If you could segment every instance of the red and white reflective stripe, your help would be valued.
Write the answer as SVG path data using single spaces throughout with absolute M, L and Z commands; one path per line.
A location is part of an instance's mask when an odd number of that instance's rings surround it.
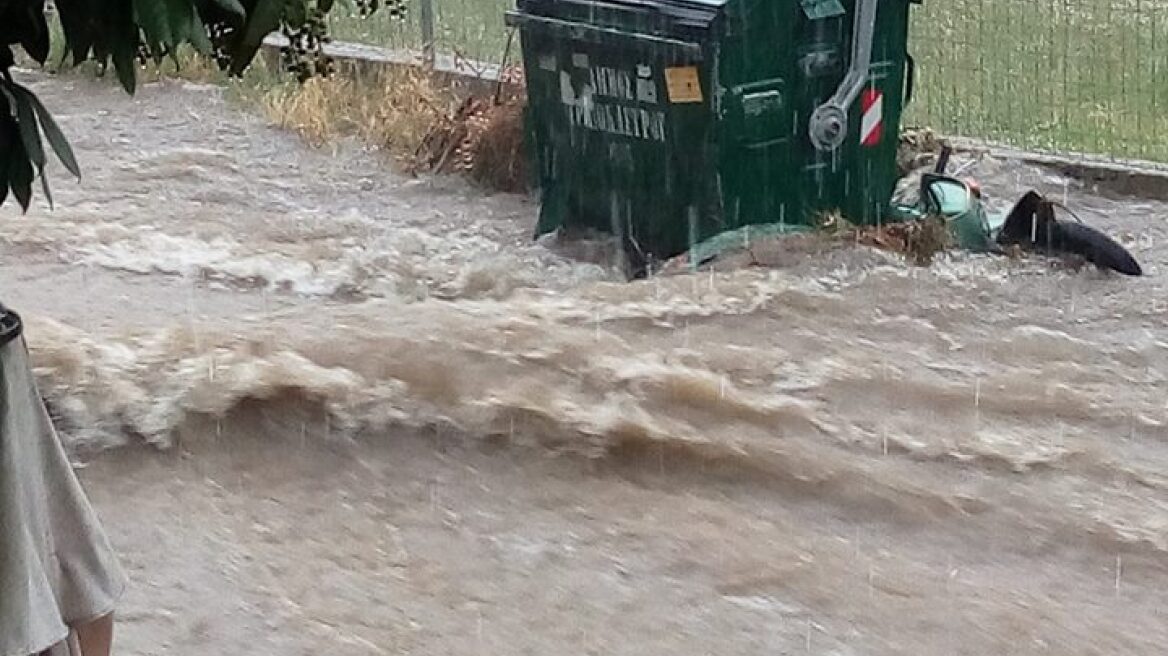
M 862 93 L 862 106 L 863 112 L 860 132 L 862 145 L 869 147 L 875 146 L 880 143 L 882 137 L 883 119 L 882 115 L 883 101 L 883 95 L 878 89 L 868 88 Z

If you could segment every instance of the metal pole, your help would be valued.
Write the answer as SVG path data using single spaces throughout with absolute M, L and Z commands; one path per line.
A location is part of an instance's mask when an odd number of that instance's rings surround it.
M 435 63 L 435 54 L 434 50 L 435 40 L 434 6 L 433 5 L 434 0 L 419 0 L 420 6 L 420 12 L 419 17 L 423 46 L 423 54 L 425 62 L 428 66 L 433 67 Z

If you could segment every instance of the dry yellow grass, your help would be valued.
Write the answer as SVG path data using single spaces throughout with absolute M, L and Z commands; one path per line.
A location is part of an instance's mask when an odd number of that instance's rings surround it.
M 526 108 L 526 93 L 521 83 L 506 82 L 488 97 L 469 96 L 452 112 L 436 121 L 421 142 L 409 167 L 411 172 L 426 171 L 441 173 L 461 172 L 489 189 L 511 192 L 522 192 L 530 189 L 529 166 L 526 160 L 524 113 Z
M 262 93 L 258 100 L 267 118 L 280 127 L 294 131 L 316 148 L 340 137 L 353 136 L 400 159 L 410 158 L 433 126 L 449 114 L 458 101 L 453 91 L 439 87 L 423 70 L 385 69 L 366 81 L 338 75 L 332 77 L 310 79 L 302 85 L 291 83 L 280 84 Z
M 528 167 L 524 151 L 523 116 L 526 100 L 521 82 L 508 79 L 498 97 L 463 93 L 439 81 L 425 68 L 398 67 L 381 69 L 372 75 L 356 77 L 342 74 L 309 80 L 303 84 L 285 83 L 270 87 L 256 98 L 266 117 L 278 126 L 294 131 L 315 147 L 322 147 L 339 137 L 352 136 L 391 155 L 409 172 L 461 173 L 492 189 L 517 193 L 528 189 Z
M 198 83 L 221 83 L 226 77 L 213 60 L 200 54 L 189 47 L 181 47 L 177 52 L 174 59 L 165 58 L 159 63 L 149 62 L 139 70 L 139 81 L 144 83 L 157 81 L 170 78 L 177 78 Z
M 503 191 L 516 192 L 527 190 L 530 184 L 525 138 L 524 112 L 526 104 L 524 99 L 516 98 L 491 107 L 475 146 L 475 157 L 469 172 L 474 179 L 487 187 Z

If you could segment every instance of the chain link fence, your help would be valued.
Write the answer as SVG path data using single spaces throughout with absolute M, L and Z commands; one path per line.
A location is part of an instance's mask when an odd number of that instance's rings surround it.
M 907 125 L 930 127 L 942 134 L 1030 150 L 1168 163 L 1168 0 L 927 0 L 915 7 L 909 47 L 917 62 L 916 95 L 905 119 Z M 333 28 L 336 39 L 392 48 L 423 50 L 426 30 L 433 34 L 434 50 L 469 60 L 500 64 L 508 41 L 502 15 L 515 0 L 411 0 L 406 21 L 375 14 L 373 18 L 333 17 Z M 517 54 L 513 49 L 510 63 L 515 63 Z
M 1168 0 L 927 0 L 915 9 L 909 48 L 918 61 L 917 96 L 905 120 L 946 134 L 1039 151 L 1168 162 Z
M 421 52 L 429 45 L 437 52 L 456 56 L 469 61 L 496 65 L 501 63 L 506 49 L 508 35 L 503 13 L 514 6 L 514 0 L 409 0 L 405 20 L 393 19 L 387 12 L 381 11 L 363 19 L 356 16 L 344 16 L 342 11 L 335 11 L 330 18 L 330 31 L 337 40 L 395 49 L 403 49 Z M 517 59 L 517 46 L 513 45 L 510 60 L 513 64 Z M 432 44 L 423 36 L 433 34 Z

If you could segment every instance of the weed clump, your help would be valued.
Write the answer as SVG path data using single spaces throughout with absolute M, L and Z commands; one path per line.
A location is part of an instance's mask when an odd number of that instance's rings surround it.
M 520 72 L 510 71 L 499 85 L 497 93 L 490 97 L 468 97 L 450 114 L 439 119 L 426 134 L 414 155 L 412 170 L 446 173 L 460 172 L 488 188 L 510 192 L 522 192 L 530 189 L 529 168 L 525 146 L 524 118 L 527 101 Z
M 340 137 L 352 136 L 403 161 L 407 161 L 417 149 L 433 125 L 444 117 L 458 100 L 453 90 L 437 85 L 425 71 L 403 67 L 388 67 L 365 79 L 339 75 L 309 79 L 302 84 L 290 83 L 277 86 L 263 93 L 259 100 L 266 116 L 278 126 L 294 131 L 311 144 L 320 147 Z

